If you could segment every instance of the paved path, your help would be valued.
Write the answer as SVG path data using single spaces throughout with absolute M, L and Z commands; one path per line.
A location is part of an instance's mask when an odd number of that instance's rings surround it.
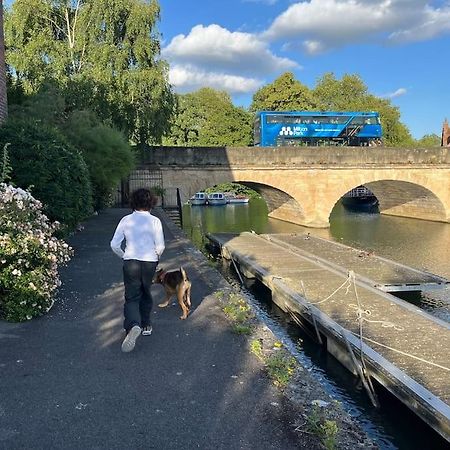
M 223 281 L 186 239 L 174 235 L 165 225 L 166 247 L 161 266 L 172 267 L 185 266 L 193 283 L 192 295 L 194 311 L 187 321 L 179 321 L 179 306 L 161 310 L 155 307 L 153 315 L 154 332 L 152 336 L 139 338 L 135 350 L 128 354 L 121 353 L 122 329 L 122 298 L 121 261 L 109 250 L 109 242 L 117 222 L 128 210 L 110 210 L 88 220 L 83 231 L 76 234 L 70 241 L 77 253 L 62 274 L 63 285 L 58 302 L 47 316 L 22 324 L 0 323 L 0 449 L 182 449 L 299 449 L 288 420 L 274 403 L 282 404 L 278 393 L 262 373 L 256 361 L 245 347 L 245 339 L 232 333 L 212 293 Z M 161 286 L 153 286 L 155 304 L 162 300 L 163 294 Z

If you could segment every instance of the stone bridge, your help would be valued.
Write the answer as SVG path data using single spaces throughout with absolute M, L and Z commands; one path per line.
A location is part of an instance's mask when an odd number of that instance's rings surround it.
M 164 188 L 179 188 L 184 202 L 196 192 L 220 183 L 235 182 L 248 186 L 259 192 L 267 203 L 270 217 L 310 227 L 328 227 L 330 214 L 337 201 L 352 188 L 363 185 L 372 191 L 378 199 L 380 212 L 383 214 L 450 223 L 450 148 L 443 147 L 422 149 L 408 148 L 334 147 L 283 147 L 277 148 L 249 147 L 243 148 L 217 147 L 211 148 L 151 147 L 143 151 L 141 168 L 160 169 Z

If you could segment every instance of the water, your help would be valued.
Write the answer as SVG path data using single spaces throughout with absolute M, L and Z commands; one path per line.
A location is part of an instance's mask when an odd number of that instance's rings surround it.
M 372 251 L 379 255 L 416 268 L 425 270 L 450 279 L 450 224 L 446 224 L 384 216 L 377 214 L 348 212 L 341 204 L 337 204 L 330 216 L 330 229 L 312 229 L 268 218 L 266 203 L 260 199 L 252 199 L 248 205 L 232 205 L 213 207 L 195 207 L 185 206 L 183 210 L 183 228 L 197 247 L 207 253 L 205 233 L 254 231 L 258 233 L 309 233 L 354 247 Z M 347 409 L 362 425 L 383 449 L 434 449 L 443 448 L 443 442 L 412 413 L 395 399 L 380 391 L 382 407 L 379 411 L 372 408 L 360 383 L 325 351 L 316 344 L 270 301 L 270 293 L 259 284 L 249 281 L 247 285 L 248 294 L 266 321 L 270 321 L 304 365 L 308 366 L 322 382 L 331 395 L 345 404 Z M 450 322 L 450 287 L 422 294 L 412 293 L 402 296 L 406 300 L 420 307 L 438 318 Z M 218 267 L 231 282 L 237 282 L 226 261 L 218 261 Z
M 252 230 L 258 233 L 309 233 L 354 247 L 370 251 L 403 264 L 433 273 L 450 279 L 450 224 L 386 216 L 375 213 L 353 213 L 346 210 L 341 204 L 337 204 L 330 217 L 330 229 L 312 229 L 268 218 L 266 203 L 261 199 L 252 199 L 248 205 L 230 205 L 219 207 L 191 207 L 186 205 L 183 210 L 184 229 L 198 247 L 204 251 L 207 240 L 203 235 L 207 232 L 239 232 Z M 434 290 L 419 296 L 409 295 L 408 300 L 441 319 L 450 322 L 450 286 L 444 289 Z

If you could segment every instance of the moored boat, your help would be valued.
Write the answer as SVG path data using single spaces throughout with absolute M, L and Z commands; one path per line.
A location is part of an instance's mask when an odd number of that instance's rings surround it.
M 207 196 L 205 192 L 198 192 L 193 196 L 191 197 L 189 201 L 191 205 L 205 205 L 207 202 Z
M 215 205 L 225 205 L 227 204 L 227 200 L 225 196 L 222 192 L 212 192 L 214 193 L 209 193 L 207 196 L 207 201 L 208 205 L 214 206 Z
M 378 200 L 376 196 L 368 189 L 364 186 L 359 186 L 346 193 L 342 198 L 342 204 L 348 209 L 356 211 L 372 211 L 377 209 L 378 205 Z
M 237 195 L 229 193 L 228 192 L 225 196 L 227 200 L 227 203 L 232 204 L 248 204 L 249 200 L 249 198 L 242 195 Z

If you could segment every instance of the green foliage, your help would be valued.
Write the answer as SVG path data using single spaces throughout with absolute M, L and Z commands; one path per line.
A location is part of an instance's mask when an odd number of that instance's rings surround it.
M 224 183 L 218 184 L 206 189 L 205 192 L 209 193 L 213 192 L 217 192 L 232 193 L 236 195 L 242 195 L 251 198 L 259 198 L 261 197 L 257 192 L 252 189 L 238 183 L 228 182 L 230 183 Z
M 441 145 L 441 137 L 435 134 L 426 134 L 420 139 L 416 141 L 416 145 L 420 147 L 440 147 Z
M 11 179 L 16 185 L 31 187 L 34 196 L 45 204 L 44 210 L 51 220 L 58 220 L 70 229 L 74 228 L 78 222 L 90 214 L 92 210 L 92 197 L 91 186 L 87 167 L 80 153 L 68 144 L 60 133 L 31 119 L 26 121 L 19 119 L 10 118 L 0 129 L 0 146 L 10 142 L 9 150 L 12 168 Z
M 336 79 L 333 73 L 327 73 L 318 80 L 312 94 L 318 102 L 319 109 L 324 110 L 349 111 L 356 111 L 363 107 L 364 100 L 368 94 L 366 85 L 358 75 L 353 75 L 345 74 L 341 80 Z
M 168 130 L 168 122 L 174 106 L 174 97 L 168 81 L 168 66 L 160 57 L 160 45 L 156 25 L 159 18 L 159 6 L 157 1 L 144 2 L 140 0 L 98 0 L 71 2 L 64 0 L 16 0 L 5 16 L 6 57 L 18 85 L 22 86 L 26 93 L 37 92 L 45 81 L 53 81 L 66 91 L 66 97 L 70 106 L 79 109 L 92 109 L 103 119 L 110 119 L 118 129 L 125 130 L 128 137 L 136 142 L 160 143 L 162 135 Z
M 377 111 L 380 115 L 383 132 L 383 141 L 385 146 L 395 146 L 412 145 L 414 142 L 407 127 L 400 120 L 400 113 L 397 107 L 393 106 L 389 100 L 376 97 L 368 93 L 367 87 L 361 78 L 355 74 L 345 74 L 339 81 L 333 73 L 328 73 L 318 79 L 315 87 L 311 90 L 295 79 L 293 73 L 287 72 L 273 82 L 261 88 L 255 93 L 250 109 L 255 112 L 261 110 L 281 111 L 292 110 L 302 110 L 371 111 Z
M 250 321 L 253 317 L 252 311 L 249 305 L 239 295 L 231 294 L 229 298 L 227 303 L 222 308 L 224 312 L 231 321 L 233 331 L 238 334 L 250 334 L 252 329 Z
M 11 167 L 8 151 L 8 147 L 11 143 L 6 143 L 3 147 L 3 152 L 2 159 L 0 162 L 1 166 L 0 175 L 0 183 L 4 183 L 8 181 L 10 179 L 10 175 L 12 171 L 12 165 Z
M 246 146 L 252 143 L 252 115 L 243 109 L 233 105 L 230 97 L 227 93 L 208 88 L 204 88 L 192 93 L 178 96 L 178 104 L 170 132 L 165 139 L 164 144 L 184 146 L 188 145 L 203 146 Z
M 254 95 L 250 110 L 254 112 L 265 110 L 271 111 L 306 110 L 313 110 L 317 109 L 317 105 L 308 87 L 297 81 L 292 72 L 286 72 L 279 77 L 272 83 L 266 85 L 259 89 Z
M 50 222 L 42 212 L 42 205 L 27 192 L 21 189 L 4 184 L 0 184 L 0 208 L 2 212 L 0 216 L 0 317 L 9 321 L 24 321 L 43 314 L 49 310 L 53 303 L 53 295 L 60 282 L 58 275 L 58 266 L 67 262 L 72 252 L 69 246 L 53 236 L 59 225 Z
M 289 382 L 297 366 L 297 363 L 294 357 L 290 356 L 286 351 L 281 349 L 274 352 L 268 357 L 267 357 L 265 362 L 267 371 L 274 384 L 280 387 L 285 387 Z
M 259 339 L 255 339 L 251 341 L 250 346 L 250 350 L 256 357 L 262 361 L 264 361 L 264 356 L 262 343 Z
M 127 176 L 134 166 L 134 154 L 131 147 L 122 133 L 100 120 L 92 111 L 82 110 L 70 110 L 61 92 L 54 84 L 46 83 L 37 93 L 24 97 L 20 104 L 12 105 L 10 112 L 11 117 L 26 120 L 33 118 L 37 123 L 41 123 L 58 128 L 72 146 L 80 151 L 88 167 L 93 191 L 93 203 L 96 210 L 101 209 L 108 205 L 112 192 L 121 180 Z
M 71 144 L 80 150 L 88 167 L 93 190 L 94 206 L 96 210 L 102 209 L 109 204 L 112 192 L 117 186 L 122 178 L 126 177 L 134 166 L 134 158 L 131 148 L 122 133 L 99 121 L 93 113 L 88 111 L 73 111 L 62 127 L 63 132 Z
M 258 339 L 253 339 L 250 344 L 250 351 L 259 359 L 264 363 L 266 371 L 275 385 L 281 388 L 285 387 L 289 382 L 293 375 L 297 366 L 297 361 L 283 348 L 281 343 L 275 343 L 275 348 L 270 353 L 266 354 L 264 353 L 262 341 Z
M 314 434 L 321 439 L 323 445 L 326 450 L 333 450 L 337 449 L 337 437 L 339 430 L 336 422 L 331 420 L 326 419 L 324 410 L 323 412 L 320 407 L 316 405 L 314 405 L 311 412 L 307 418 L 308 431 Z

